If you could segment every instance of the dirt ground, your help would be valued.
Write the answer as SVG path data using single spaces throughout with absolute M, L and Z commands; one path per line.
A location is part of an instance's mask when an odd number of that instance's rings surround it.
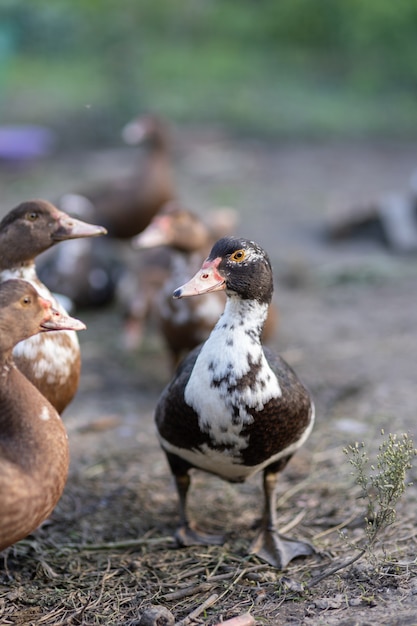
M 318 626 L 417 625 L 416 491 L 411 485 L 397 507 L 397 518 L 374 548 L 373 558 L 364 558 L 332 575 L 330 568 L 351 558 L 364 538 L 365 502 L 361 500 L 344 447 L 363 441 L 373 460 L 385 433 L 409 433 L 415 437 L 417 268 L 415 256 L 397 256 L 372 239 L 329 243 L 324 234 L 330 207 L 373 198 L 391 191 L 407 192 L 410 176 L 417 164 L 417 146 L 410 142 L 267 142 L 230 137 L 216 131 L 193 130 L 179 137 L 176 160 L 179 188 L 186 205 L 202 214 L 213 205 L 238 207 L 241 221 L 236 233 L 254 239 L 268 251 L 273 263 L 280 320 L 274 344 L 309 387 L 316 401 L 317 422 L 311 437 L 282 474 L 277 503 L 280 528 L 314 542 L 318 555 L 294 562 L 282 573 L 246 554 L 261 507 L 260 476 L 238 487 L 201 473 L 195 473 L 189 510 L 202 526 L 228 534 L 225 546 L 178 549 L 172 538 L 177 522 L 176 497 L 167 464 L 154 435 L 153 412 L 157 398 L 170 375 L 166 353 L 155 328 L 150 326 L 141 349 L 133 355 L 124 351 L 120 338 L 122 320 L 116 304 L 98 311 L 77 311 L 89 328 L 81 336 L 83 371 L 78 395 L 64 415 L 71 446 L 71 471 L 65 492 L 53 515 L 38 531 L 0 556 L 0 623 L 19 625 L 135 625 L 150 604 L 165 608 L 172 612 L 176 624 L 209 626 L 249 611 L 259 624 Z M 131 166 L 132 153 L 120 150 L 63 157 L 20 172 L 5 170 L 1 175 L 1 210 L 3 214 L 23 199 L 41 196 L 51 200 L 79 180 L 93 179 Z M 320 583 L 311 584 L 319 574 L 327 574 Z M 417 478 L 413 467 L 408 478 Z

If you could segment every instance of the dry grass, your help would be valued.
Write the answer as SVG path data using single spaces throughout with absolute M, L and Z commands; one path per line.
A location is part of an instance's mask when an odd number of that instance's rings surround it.
M 255 482 L 236 488 L 204 475 L 196 473 L 190 505 L 192 512 L 204 525 L 214 530 L 227 529 L 227 543 L 221 547 L 195 547 L 178 550 L 172 537 L 176 519 L 176 501 L 164 464 L 155 462 L 159 450 L 152 443 L 120 457 L 113 456 L 103 461 L 100 454 L 75 467 L 64 496 L 51 519 L 32 536 L 5 552 L 3 572 L 0 576 L 0 623 L 20 625 L 138 625 L 142 613 L 152 604 L 171 610 L 177 625 L 212 624 L 248 612 L 261 624 L 284 623 L 317 616 L 332 609 L 332 616 L 339 620 L 349 605 L 367 609 L 387 592 L 406 598 L 417 568 L 413 558 L 417 534 L 412 521 L 399 514 L 399 522 L 384 535 L 384 542 L 377 549 L 377 564 L 364 562 L 323 580 L 309 591 L 308 584 L 352 552 L 338 532 L 344 527 L 353 541 L 363 539 L 362 506 L 352 485 L 345 491 L 348 467 L 340 468 L 341 453 L 336 449 L 327 453 L 304 454 L 288 468 L 281 483 L 278 499 L 281 524 L 285 531 L 309 538 L 321 552 L 317 557 L 295 562 L 284 574 L 246 554 L 259 510 L 259 485 Z M 152 459 L 155 473 L 139 480 Z M 330 485 L 326 479 L 330 470 L 334 479 Z

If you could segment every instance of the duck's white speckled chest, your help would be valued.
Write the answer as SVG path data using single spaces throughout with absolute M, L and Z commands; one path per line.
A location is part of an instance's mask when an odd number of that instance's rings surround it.
M 45 378 L 49 384 L 62 382 L 71 376 L 73 364 L 79 359 L 79 344 L 76 331 L 53 331 L 35 335 L 17 344 L 13 351 L 14 357 L 26 359 L 31 362 L 34 378 Z M 64 309 L 47 288 L 37 277 L 33 266 L 25 266 L 14 269 L 4 270 L 0 273 L 0 282 L 12 279 L 21 279 L 31 283 L 41 296 L 52 302 L 54 307 L 60 311 L 66 313 Z
M 252 411 L 261 411 L 272 398 L 281 396 L 280 386 L 265 357 L 259 338 L 260 331 L 259 324 L 265 317 L 267 308 L 249 300 L 243 310 L 241 301 L 236 312 L 233 298 L 229 298 L 225 311 L 200 353 L 185 389 L 184 399 L 197 413 L 201 430 L 209 433 L 212 440 L 221 445 L 233 446 L 239 451 L 247 446 L 246 438 L 241 435 L 242 428 L 253 421 Z
M 39 334 L 29 338 L 17 344 L 12 352 L 16 358 L 24 358 L 31 362 L 34 378 L 45 379 L 48 384 L 52 384 L 56 382 L 62 382 L 71 376 L 73 364 L 78 360 L 78 344 L 73 344 L 71 335 L 73 331 L 52 331 L 47 334 Z

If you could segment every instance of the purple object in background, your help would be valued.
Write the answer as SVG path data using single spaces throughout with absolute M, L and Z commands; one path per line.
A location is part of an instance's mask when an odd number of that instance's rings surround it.
M 12 162 L 27 161 L 47 156 L 52 152 L 56 142 L 55 134 L 52 130 L 45 127 L 33 125 L 9 125 L 7 126 L 0 126 L 0 161 L 8 161 Z

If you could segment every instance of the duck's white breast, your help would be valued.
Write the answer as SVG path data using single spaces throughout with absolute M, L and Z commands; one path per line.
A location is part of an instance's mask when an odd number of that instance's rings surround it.
M 222 446 L 233 446 L 237 451 L 247 447 L 247 439 L 241 435 L 242 428 L 254 421 L 252 413 L 263 409 L 272 398 L 279 398 L 282 394 L 277 378 L 269 366 L 260 343 L 248 332 L 253 326 L 254 319 L 259 320 L 259 311 L 248 310 L 239 321 L 227 306 L 225 311 L 201 351 L 185 388 L 184 399 L 197 413 L 200 429 L 209 433 L 212 440 Z

